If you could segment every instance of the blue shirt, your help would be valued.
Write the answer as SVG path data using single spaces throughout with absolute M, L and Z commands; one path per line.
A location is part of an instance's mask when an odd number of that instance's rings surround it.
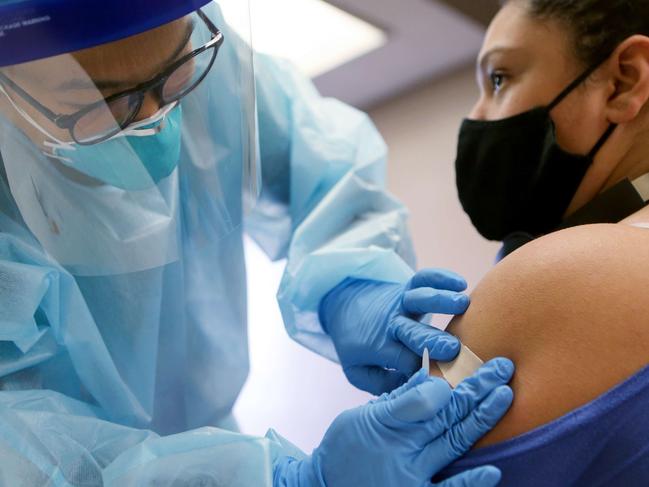
M 499 487 L 549 487 L 644 486 L 649 485 L 649 416 L 646 409 L 649 404 L 649 366 L 591 402 L 547 424 L 505 442 L 472 451 L 463 458 L 448 467 L 435 480 L 443 480 L 463 471 L 487 464 L 494 465 L 501 469 L 503 477 Z

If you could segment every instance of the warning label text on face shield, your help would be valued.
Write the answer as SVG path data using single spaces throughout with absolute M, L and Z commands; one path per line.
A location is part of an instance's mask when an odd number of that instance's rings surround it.
M 21 28 L 28 27 L 47 22 L 51 21 L 51 18 L 48 14 L 43 16 L 35 17 L 16 21 L 0 25 L 0 37 L 5 36 L 9 31 L 13 31 Z

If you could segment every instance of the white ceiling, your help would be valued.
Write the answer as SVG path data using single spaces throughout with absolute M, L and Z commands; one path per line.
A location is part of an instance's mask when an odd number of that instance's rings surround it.
M 242 39 L 253 39 L 256 51 L 289 60 L 309 76 L 316 77 L 337 67 L 383 46 L 387 40 L 387 35 L 382 29 L 323 0 L 249 0 L 245 2 L 238 0 L 219 0 L 219 5 L 230 27 L 234 29 Z
M 332 4 L 357 16 L 385 30 L 389 41 L 382 47 L 315 78 L 315 83 L 323 94 L 335 97 L 361 108 L 368 109 L 417 85 L 474 62 L 482 41 L 484 27 L 453 9 L 434 0 L 327 0 Z

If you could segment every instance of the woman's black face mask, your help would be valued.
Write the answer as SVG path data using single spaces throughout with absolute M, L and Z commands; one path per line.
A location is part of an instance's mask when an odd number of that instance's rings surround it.
M 456 163 L 457 186 L 461 203 L 478 231 L 487 239 L 501 241 L 508 235 L 515 232 L 526 232 L 536 237 L 554 230 L 560 223 L 587 170 L 597 153 L 613 132 L 616 126 L 611 124 L 588 155 L 583 156 L 569 153 L 558 146 L 554 124 L 549 113 L 555 107 L 602 64 L 598 63 L 586 71 L 561 92 L 549 106 L 536 108 L 512 117 L 495 121 L 464 120 L 460 131 Z

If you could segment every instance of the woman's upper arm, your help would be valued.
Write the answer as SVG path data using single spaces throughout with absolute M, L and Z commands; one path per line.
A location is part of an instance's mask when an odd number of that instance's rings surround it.
M 592 400 L 649 363 L 649 231 L 621 225 L 595 225 L 567 230 L 546 236 L 523 247 L 496 266 L 472 293 L 472 303 L 466 314 L 454 320 L 448 328 L 485 361 L 496 356 L 507 356 L 516 362 L 517 371 L 512 384 L 515 392 L 514 405 L 500 425 L 481 442 L 480 446 L 502 441 L 548 422 Z

